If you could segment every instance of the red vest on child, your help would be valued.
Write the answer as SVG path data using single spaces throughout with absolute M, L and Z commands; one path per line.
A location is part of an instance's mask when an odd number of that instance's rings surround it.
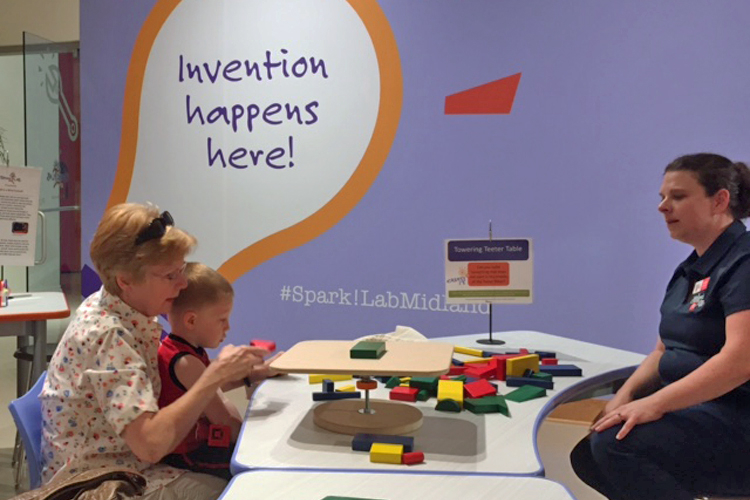
M 197 357 L 206 367 L 211 363 L 207 354 L 203 348 L 194 346 L 175 334 L 169 334 L 162 342 L 158 350 L 159 369 L 162 387 L 158 403 L 160 408 L 167 406 L 186 393 L 186 389 L 177 379 L 174 369 L 176 362 L 183 356 L 189 355 Z M 187 453 L 196 449 L 208 441 L 210 422 L 206 417 L 201 417 L 185 438 L 172 453 L 178 454 Z

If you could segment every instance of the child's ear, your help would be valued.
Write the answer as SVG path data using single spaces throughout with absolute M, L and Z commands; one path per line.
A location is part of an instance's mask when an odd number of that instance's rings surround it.
M 197 314 L 193 311 L 188 311 L 183 314 L 183 323 L 187 326 L 191 328 L 195 327 L 195 326 L 197 319 Z

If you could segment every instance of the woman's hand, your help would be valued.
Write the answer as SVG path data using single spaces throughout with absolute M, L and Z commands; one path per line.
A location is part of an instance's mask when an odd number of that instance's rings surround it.
M 217 377 L 218 386 L 228 382 L 242 379 L 249 376 L 254 371 L 253 368 L 264 364 L 263 356 L 269 353 L 265 350 L 256 347 L 227 345 L 220 352 L 218 357 L 212 361 L 205 373 Z
M 623 425 L 616 437 L 619 440 L 624 439 L 631 430 L 637 425 L 654 421 L 660 419 L 665 413 L 656 403 L 655 398 L 650 397 L 646 397 L 638 400 L 629 402 L 620 406 L 615 406 L 613 410 L 609 411 L 605 410 L 605 414 L 592 426 L 592 430 L 596 432 L 600 432 L 619 424 Z
M 633 401 L 634 398 L 628 393 L 622 390 L 617 393 L 614 396 L 605 406 L 600 416 L 609 414 L 615 412 L 619 408 L 624 405 Z

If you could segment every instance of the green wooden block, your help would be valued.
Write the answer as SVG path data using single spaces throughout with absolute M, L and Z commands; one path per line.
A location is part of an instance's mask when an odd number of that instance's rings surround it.
M 393 376 L 386 382 L 385 387 L 390 389 L 399 386 L 401 383 L 400 378 L 398 377 Z
M 476 414 L 491 413 L 501 413 L 506 416 L 510 417 L 510 413 L 504 397 L 500 395 L 490 396 L 482 398 L 468 398 L 464 400 L 464 407 L 469 411 Z
M 538 372 L 531 375 L 532 378 L 536 378 L 544 380 L 552 380 L 553 378 L 552 374 L 542 372 Z
M 452 378 L 451 380 L 461 381 L 465 383 L 466 383 L 467 379 L 467 376 L 463 374 Z
M 452 412 L 461 412 L 461 405 L 454 400 L 450 399 L 445 399 L 438 402 L 435 409 L 439 411 Z
M 417 400 L 420 401 L 427 401 L 430 397 L 430 392 L 427 390 L 423 389 L 418 392 L 417 396 Z
M 438 384 L 439 378 L 435 377 L 412 377 L 410 381 L 410 387 L 415 387 L 421 390 L 426 390 L 432 393 L 437 391 Z
M 506 400 L 517 402 L 525 402 L 534 399 L 544 397 L 546 396 L 546 389 L 529 385 L 525 385 L 505 395 Z
M 350 349 L 350 359 L 379 359 L 386 353 L 385 342 L 374 342 L 360 341 Z

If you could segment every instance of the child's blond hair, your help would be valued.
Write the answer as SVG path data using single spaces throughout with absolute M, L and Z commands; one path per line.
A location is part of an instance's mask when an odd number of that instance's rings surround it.
M 180 291 L 179 295 L 172 304 L 172 313 L 176 314 L 199 309 L 207 305 L 213 305 L 221 300 L 234 297 L 233 286 L 220 273 L 201 263 L 191 262 L 186 265 L 185 274 L 188 284 L 186 288 Z

